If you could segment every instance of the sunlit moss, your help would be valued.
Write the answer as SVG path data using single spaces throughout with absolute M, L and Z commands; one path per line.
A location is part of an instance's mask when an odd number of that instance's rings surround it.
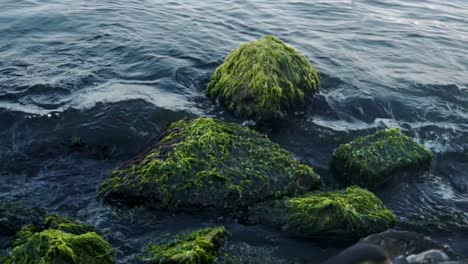
M 250 211 L 252 218 L 256 221 L 283 228 L 286 231 L 298 236 L 310 238 L 337 239 L 348 239 L 355 240 L 371 234 L 381 232 L 390 228 L 395 224 L 396 216 L 384 206 L 384 204 L 372 193 L 358 187 L 349 187 L 345 190 L 324 192 L 314 192 L 298 197 L 281 199 L 276 201 L 268 202 L 252 207 Z
M 362 186 L 375 186 L 386 182 L 394 172 L 407 169 L 418 170 L 429 170 L 432 160 L 432 153 L 423 146 L 417 143 L 409 137 L 403 134 L 399 129 L 394 128 L 380 131 L 371 135 L 359 138 L 347 144 L 340 145 L 333 153 L 332 165 L 335 172 L 349 182 L 355 184 Z
M 69 234 L 59 230 L 49 229 L 41 232 L 32 234 L 24 243 L 16 246 L 5 260 L 5 264 L 14 264 L 18 263 L 27 264 L 34 264 L 38 263 L 45 264 L 61 263 L 72 264 L 97 264 L 114 263 L 112 251 L 109 244 L 94 232 L 91 232 L 80 235 Z
M 14 247 L 10 253 L 2 259 L 3 263 L 8 264 L 14 264 L 18 263 L 27 264 L 55 264 L 59 263 L 68 264 L 107 264 L 114 263 L 114 255 L 110 245 L 102 238 L 97 233 L 90 231 L 91 227 L 89 226 L 73 222 L 68 219 L 56 216 L 49 216 L 44 221 L 44 226 L 30 224 L 23 227 L 16 235 L 17 237 L 14 243 Z
M 215 263 L 217 251 L 223 246 L 228 235 L 228 231 L 223 227 L 216 228 L 207 228 L 185 235 L 180 236 L 171 242 L 163 245 L 150 245 L 148 249 L 140 259 L 142 262 L 164 264 L 206 264 Z
M 55 229 L 63 231 L 68 233 L 75 234 L 83 234 L 88 232 L 92 232 L 96 231 L 95 227 L 90 225 L 83 224 L 72 221 L 70 219 L 56 215 L 50 215 L 46 217 L 44 221 L 45 225 L 45 229 Z
M 302 56 L 293 48 L 287 45 L 274 36 L 266 36 L 258 40 L 246 43 L 230 53 L 223 64 L 215 71 L 208 86 L 208 96 L 216 96 L 232 111 L 237 115 L 258 120 L 281 119 L 285 110 L 296 109 L 303 104 L 305 94 L 318 92 L 319 78 L 317 71 L 310 65 L 306 57 Z
M 273 143 L 265 136 L 246 127 L 209 118 L 200 118 L 189 121 L 181 121 L 173 123 L 156 143 L 148 150 L 127 165 L 112 172 L 111 177 L 103 183 L 100 189 L 100 194 L 107 202 L 131 205 L 146 205 L 171 209 L 224 208 L 233 208 L 244 207 L 266 199 L 298 194 L 310 189 L 321 188 L 321 179 L 310 167 L 297 162 L 290 153 Z

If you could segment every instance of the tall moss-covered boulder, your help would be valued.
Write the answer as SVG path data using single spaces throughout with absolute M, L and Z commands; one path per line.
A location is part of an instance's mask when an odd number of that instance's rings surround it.
M 219 227 L 215 228 L 207 228 L 180 236 L 169 243 L 162 245 L 150 245 L 147 250 L 140 259 L 143 263 L 172 264 L 208 264 L 215 263 L 217 252 L 224 244 L 229 232 L 223 227 Z
M 216 97 L 230 110 L 239 116 L 256 119 L 257 121 L 281 119 L 285 111 L 296 109 L 303 105 L 305 95 L 318 92 L 319 78 L 317 71 L 310 65 L 306 57 L 300 54 L 293 48 L 287 45 L 277 38 L 272 36 L 266 36 L 258 40 L 246 43 L 230 53 L 223 64 L 215 71 L 208 86 L 208 95 Z
M 298 163 L 289 152 L 281 148 L 266 137 L 246 127 L 209 118 L 200 118 L 189 121 L 174 122 L 154 145 L 134 160 L 115 170 L 100 188 L 100 194 L 106 202 L 130 205 L 142 205 L 170 209 L 202 209 L 206 208 L 231 209 L 246 207 L 254 203 L 268 199 L 291 195 L 301 194 L 307 190 L 320 188 L 321 180 L 311 167 Z
M 25 225 L 16 235 L 17 237 L 14 243 L 14 247 L 10 253 L 0 261 L 6 264 L 14 264 L 18 263 L 27 264 L 59 264 L 109 264 L 114 263 L 114 259 L 113 252 L 110 245 L 94 231 L 94 227 L 73 222 L 68 219 L 56 216 L 50 216 L 45 218 L 43 225 Z
M 349 143 L 341 145 L 334 151 L 332 159 L 332 167 L 336 174 L 349 183 L 367 187 L 374 187 L 382 184 L 391 179 L 391 176 L 396 172 L 407 170 L 416 171 L 425 171 L 430 168 L 432 160 L 432 153 L 423 146 L 404 134 L 399 129 L 393 128 L 380 131 L 374 134 L 359 138 Z
M 285 198 L 275 201 L 266 202 L 252 207 L 250 210 L 251 217 L 255 222 L 267 224 L 281 228 L 287 232 L 300 237 L 326 239 L 343 239 L 356 240 L 371 234 L 381 232 L 390 228 L 395 224 L 396 216 L 384 206 L 381 200 L 377 198 L 374 194 L 366 190 L 353 186 L 343 190 L 325 192 L 321 191 L 309 193 L 302 196 L 291 198 Z

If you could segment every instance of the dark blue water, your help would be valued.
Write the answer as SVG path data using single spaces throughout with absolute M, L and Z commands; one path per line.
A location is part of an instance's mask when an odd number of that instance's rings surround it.
M 225 224 L 233 233 L 225 253 L 248 263 L 316 263 L 340 250 L 344 246 L 296 239 L 261 226 L 244 227 L 229 217 L 215 217 L 208 215 L 184 215 L 138 209 L 116 211 L 99 203 L 95 190 L 109 171 L 119 163 L 137 153 L 170 122 L 186 117 L 210 116 L 240 123 L 245 121 L 231 116 L 205 96 L 206 85 L 211 75 L 229 52 L 240 44 L 268 34 L 276 35 L 305 54 L 321 73 L 322 83 L 320 97 L 312 99 L 306 112 L 287 121 L 281 130 L 270 134 L 270 138 L 296 154 L 300 159 L 314 167 L 331 187 L 339 187 L 329 172 L 329 162 L 333 148 L 342 143 L 385 127 L 399 127 L 435 153 L 436 160 L 431 172 L 423 177 L 404 179 L 376 192 L 399 217 L 399 227 L 423 232 L 448 243 L 461 254 L 468 246 L 468 2 L 464 0 L 443 1 L 439 0 L 274 1 L 258 0 L 213 1 L 107 0 L 94 1 L 76 0 L 0 0 L 0 200 L 12 200 L 40 207 L 99 226 L 116 249 L 119 263 L 129 263 L 146 243 L 159 240 L 165 234 L 208 225 Z M 78 150 L 67 147 L 71 137 L 81 137 L 87 146 Z

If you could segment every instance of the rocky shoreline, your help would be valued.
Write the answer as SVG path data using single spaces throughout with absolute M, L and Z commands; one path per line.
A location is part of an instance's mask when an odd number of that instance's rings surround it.
M 324 185 L 320 176 L 309 165 L 298 162 L 294 155 L 268 139 L 266 135 L 244 126 L 210 118 L 175 121 L 141 154 L 112 171 L 108 178 L 97 188 L 102 201 L 110 206 L 129 208 L 139 206 L 168 211 L 194 213 L 209 210 L 215 214 L 242 215 L 252 224 L 268 225 L 294 236 L 320 240 L 346 240 L 358 243 L 326 263 L 365 263 L 374 259 L 376 263 L 465 263 L 447 247 L 417 233 L 391 230 L 398 219 L 371 190 L 375 187 L 384 185 L 396 172 L 425 173 L 430 170 L 433 154 L 397 129 L 386 129 L 339 146 L 333 154 L 331 166 L 336 177 L 342 180 L 343 189 L 336 190 Z M 214 73 L 206 93 L 220 102 L 237 117 L 255 119 L 259 131 L 266 128 L 273 129 L 292 111 L 300 110 L 304 104 L 304 98 L 319 92 L 319 74 L 302 55 L 275 37 L 267 36 L 256 41 L 245 44 L 232 52 Z M 10 253 L 0 259 L 4 263 L 92 263 L 115 263 L 114 254 L 109 243 L 104 240 L 96 229 L 62 217 L 11 204 L 3 204 L 0 208 L 0 231 L 11 236 Z M 229 231 L 222 227 L 212 227 L 180 235 L 165 245 L 149 245 L 135 261 L 145 263 L 215 263 L 218 253 L 229 236 Z

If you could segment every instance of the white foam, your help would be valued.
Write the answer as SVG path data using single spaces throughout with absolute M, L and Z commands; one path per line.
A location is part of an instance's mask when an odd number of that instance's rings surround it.
M 30 114 L 43 116 L 58 112 L 62 112 L 70 108 L 81 109 L 88 109 L 92 108 L 98 103 L 114 103 L 124 101 L 139 99 L 143 100 L 156 106 L 165 109 L 176 111 L 184 111 L 199 115 L 202 114 L 201 109 L 197 108 L 188 95 L 176 94 L 159 88 L 157 84 L 151 83 L 132 83 L 110 82 L 103 85 L 91 87 L 81 90 L 77 93 L 70 95 L 67 105 L 52 109 L 46 109 L 36 105 L 6 102 L 0 102 L 0 108 L 11 110 L 24 112 Z
M 396 121 L 392 119 L 387 119 L 379 118 L 375 119 L 373 123 L 367 123 L 360 120 L 347 121 L 343 120 L 328 120 L 321 117 L 313 117 L 309 121 L 321 127 L 328 128 L 337 131 L 350 131 L 363 130 L 381 127 L 383 128 L 387 128 L 400 127 Z

